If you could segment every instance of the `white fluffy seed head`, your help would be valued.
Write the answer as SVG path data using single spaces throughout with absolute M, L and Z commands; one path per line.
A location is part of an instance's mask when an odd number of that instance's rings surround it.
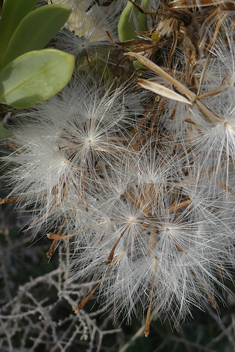
M 13 166 L 7 175 L 7 182 L 14 188 L 9 196 L 18 196 L 18 206 L 27 211 L 33 210 L 34 219 L 30 226 L 40 226 L 52 231 L 55 236 L 70 235 L 71 261 L 76 270 L 75 276 L 92 277 L 100 282 L 100 296 L 104 298 L 106 303 L 113 302 L 117 314 L 123 312 L 129 319 L 134 314 L 139 316 L 148 309 L 156 309 L 177 325 L 190 311 L 193 306 L 201 307 L 201 300 L 205 300 L 215 308 L 220 297 L 214 286 L 224 288 L 223 278 L 230 277 L 230 270 L 234 265 L 234 230 L 235 226 L 234 199 L 235 188 L 234 171 L 235 150 L 234 146 L 235 128 L 234 118 L 233 49 L 213 47 L 213 55 L 198 93 L 193 93 L 197 88 L 186 79 L 187 60 L 182 57 L 182 49 L 176 53 L 173 62 L 180 61 L 170 73 L 196 97 L 190 104 L 176 101 L 166 96 L 144 101 L 136 93 L 116 87 L 118 82 L 107 83 L 99 73 L 81 72 L 60 93 L 32 109 L 17 116 L 17 127 L 13 129 L 14 136 L 8 139 L 7 144 L 13 151 L 3 158 L 5 163 Z M 88 54 L 90 49 L 83 40 L 68 33 L 59 37 L 65 49 L 78 55 L 76 46 L 83 45 Z M 195 85 L 199 82 L 207 59 L 202 58 L 195 69 Z M 173 86 L 169 79 L 158 79 L 158 83 L 173 90 Z M 198 105 L 199 100 L 213 117 L 206 116 Z M 225 82 L 229 85 L 226 89 L 211 94 Z M 79 5 L 78 1 L 71 1 L 72 6 Z
M 111 91 L 111 87 L 95 84 L 95 78 L 91 75 L 84 81 L 75 77 L 67 87 L 58 95 L 38 105 L 30 111 L 17 115 L 17 127 L 13 130 L 14 136 L 8 140 L 8 145 L 12 146 L 15 151 L 4 158 L 4 162 L 14 165 L 12 170 L 7 174 L 8 182 L 13 188 L 12 193 L 19 198 L 19 204 L 24 207 L 29 206 L 40 207 L 41 223 L 53 214 L 67 213 L 67 207 L 64 207 L 65 201 L 71 194 L 76 194 L 77 200 L 83 199 L 82 203 L 86 203 L 84 192 L 89 196 L 96 193 L 95 189 L 99 174 L 105 165 L 112 165 L 117 167 L 123 164 L 122 156 L 126 148 L 127 134 L 125 130 L 131 121 L 123 105 L 123 96 L 122 89 Z M 78 206 L 75 201 L 74 207 Z M 89 85 L 92 81 L 93 86 Z

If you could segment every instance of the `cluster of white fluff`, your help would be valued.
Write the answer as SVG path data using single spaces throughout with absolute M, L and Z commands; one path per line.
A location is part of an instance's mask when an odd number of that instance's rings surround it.
M 140 73 L 125 72 L 124 76 L 114 79 L 112 75 L 115 70 L 112 54 L 113 46 L 106 45 L 106 51 L 101 51 L 101 59 L 106 65 L 101 75 L 91 58 L 104 44 L 103 40 L 92 44 L 92 51 L 88 48 L 82 64 L 86 63 L 86 71 L 75 75 L 69 84 L 59 94 L 27 111 L 17 115 L 12 128 L 14 135 L 5 142 L 14 151 L 2 159 L 11 167 L 6 176 L 8 184 L 13 188 L 8 199 L 16 199 L 18 207 L 34 215 L 29 227 L 44 230 L 53 241 L 49 257 L 60 241 L 70 239 L 71 259 L 84 278 L 93 276 L 99 282 L 94 291 L 75 309 L 79 311 L 97 290 L 105 303 L 112 301 L 117 313 L 123 312 L 127 316 L 147 314 L 145 334 L 149 332 L 150 313 L 154 311 L 169 318 L 176 325 L 189 314 L 193 306 L 201 307 L 207 302 L 215 308 L 218 300 L 222 300 L 221 289 L 227 290 L 223 282 L 228 278 L 232 280 L 232 272 L 234 268 L 235 220 L 235 131 L 234 42 L 231 33 L 235 11 L 226 11 L 221 7 L 222 14 L 218 19 L 215 15 L 201 35 L 200 58 L 190 59 L 186 40 L 180 40 L 169 64 L 170 43 L 155 53 L 164 71 L 183 86 L 185 90 L 165 77 L 148 70 L 149 81 L 168 89 L 165 93 L 151 93 L 145 89 L 137 89 L 136 78 Z M 87 48 L 79 44 L 83 39 L 66 30 L 58 35 L 58 47 L 76 55 Z M 222 15 L 224 18 L 214 41 L 214 34 Z M 129 58 L 124 58 L 117 68 L 122 70 Z M 78 6 L 82 2 L 69 0 L 64 3 Z M 102 7 L 96 3 L 90 8 L 97 7 L 102 14 Z M 146 51 L 146 57 L 153 59 L 154 55 Z M 104 5 L 104 22 L 108 12 Z M 165 21 L 161 11 L 161 27 Z M 184 101 L 177 101 L 177 95 L 182 97 Z M 172 37 L 170 30 L 165 41 Z M 120 16 L 120 5 L 115 16 Z M 127 77 L 134 81 L 126 84 Z M 214 10 L 212 2 L 208 11 Z M 199 6 L 198 12 L 206 10 Z M 140 59 L 134 50 L 133 56 Z

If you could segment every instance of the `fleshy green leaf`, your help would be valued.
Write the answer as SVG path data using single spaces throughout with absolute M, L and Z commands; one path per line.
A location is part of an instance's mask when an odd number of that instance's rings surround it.
M 147 20 L 147 15 L 142 13 L 139 10 L 137 16 L 138 28 L 139 26 L 138 30 L 141 31 L 146 31 L 148 29 Z M 141 5 L 143 9 L 146 9 L 148 4 L 149 0 L 142 0 Z
M 119 40 L 122 42 L 130 40 L 137 38 L 135 24 L 133 18 L 133 10 L 136 17 L 137 22 L 138 26 L 138 31 L 143 31 L 147 30 L 147 15 L 142 13 L 130 2 L 128 2 L 120 17 L 120 19 L 118 25 L 118 32 Z M 145 0 L 139 1 L 141 0 L 135 2 L 145 9 L 147 6 L 149 0 Z
M 12 132 L 4 128 L 0 122 L 0 139 L 4 139 L 9 137 L 12 136 Z
M 134 39 L 136 38 L 135 27 L 132 15 L 134 5 L 130 2 L 128 0 L 128 2 L 125 8 L 122 12 L 118 25 L 118 36 L 120 41 L 122 42 Z
M 12 35 L 19 24 L 24 17 L 36 6 L 37 0 L 4 0 L 3 4 L 2 13 L 0 24 L 0 63 L 4 54 L 9 42 Z
M 0 102 L 17 107 L 29 107 L 47 99 L 61 90 L 69 81 L 73 72 L 75 61 L 74 56 L 54 49 L 45 49 L 40 51 L 33 51 L 23 55 L 8 64 L 0 73 Z
M 12 36 L 7 48 L 4 56 L 2 60 L 2 67 L 6 66 L 10 62 L 19 56 L 26 53 L 30 51 L 37 50 L 44 48 L 48 43 L 55 35 L 64 24 L 67 20 L 71 12 L 72 11 L 70 7 L 62 5 L 48 5 L 39 8 L 31 12 L 26 16 L 22 20 Z

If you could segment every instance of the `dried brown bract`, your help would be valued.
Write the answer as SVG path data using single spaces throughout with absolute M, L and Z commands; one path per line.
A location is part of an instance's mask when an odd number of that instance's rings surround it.
M 199 48 L 200 34 L 200 19 L 203 17 L 200 12 L 193 12 L 187 9 L 172 9 L 165 4 L 161 4 L 164 10 L 158 10 L 158 15 L 160 19 L 156 29 L 163 36 L 168 36 L 173 35 L 173 40 L 168 60 L 169 64 L 176 47 L 178 39 L 181 41 L 183 49 L 186 47 L 195 52 L 196 59 L 200 58 Z
M 207 52 L 209 53 L 213 47 L 224 22 L 229 16 L 234 18 L 235 4 L 231 1 L 221 1 L 205 0 L 199 2 L 195 0 L 190 1 L 184 0 L 178 0 L 165 3 L 160 3 L 162 9 L 156 10 L 146 10 L 133 1 L 130 0 L 141 13 L 151 16 L 154 26 L 151 30 L 150 36 L 153 36 L 153 33 L 157 33 L 160 38 L 160 42 L 169 38 L 171 39 L 171 48 L 168 57 L 168 65 L 171 67 L 172 58 L 177 47 L 188 53 L 190 63 L 197 62 L 200 58 L 202 51 L 207 57 Z M 233 27 L 234 25 L 234 20 L 230 22 Z

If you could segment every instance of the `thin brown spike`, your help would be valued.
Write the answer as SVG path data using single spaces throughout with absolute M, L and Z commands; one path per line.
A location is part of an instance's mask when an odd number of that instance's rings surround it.
M 14 150 L 19 151 L 22 153 L 24 153 L 19 147 L 12 145 L 14 144 L 8 143 L 7 142 L 6 147 L 8 147 Z
M 228 90 L 231 86 L 230 83 L 229 85 L 223 86 L 221 87 L 210 91 L 199 95 L 198 98 L 199 99 L 203 99 L 214 96 L 222 92 L 223 91 L 224 91 Z
M 198 280 L 200 285 L 205 292 L 210 302 L 211 306 L 215 309 L 216 309 L 217 305 L 215 300 L 213 298 L 211 294 L 207 291 L 202 283 L 195 273 L 193 271 L 193 273 Z
M 56 242 L 57 244 L 57 239 L 54 239 L 47 253 L 46 254 L 47 258 L 49 259 L 51 258 L 55 248 Z M 61 235 L 60 234 L 63 228 L 67 222 L 68 221 L 75 210 L 75 208 L 74 208 L 69 215 L 65 220 L 61 226 L 57 234 L 57 235 Z M 49 233 L 48 235 L 50 235 Z
M 85 305 L 90 299 L 101 284 L 105 278 L 112 269 L 116 263 L 120 260 L 124 253 L 123 251 L 115 260 L 113 263 L 107 271 L 104 276 L 96 286 L 85 298 L 74 310 L 74 313 L 77 313 L 81 311 Z
M 53 241 L 47 253 L 46 254 L 47 258 L 50 259 L 51 258 L 55 248 L 57 241 L 58 240 L 53 240 Z
M 103 277 L 98 284 L 96 286 L 86 297 L 74 310 L 74 312 L 75 314 L 81 311 L 85 305 L 90 299 L 98 288 L 102 282 L 103 281 Z
M 14 197 L 12 198 L 7 198 L 0 201 L 0 204 L 3 204 L 13 202 L 19 199 L 22 199 L 24 197 Z
M 166 211 L 170 213 L 174 212 L 174 211 L 179 209 L 190 204 L 191 202 L 192 204 L 192 200 L 190 199 L 187 200 L 182 202 L 181 203 L 172 205 L 172 206 Z
M 106 221 L 103 221 L 95 225 L 80 231 L 72 234 L 67 235 L 63 235 L 48 233 L 47 236 L 49 239 L 55 240 L 59 240 L 69 238 L 82 233 L 89 230 L 97 227 L 108 222 L 108 220 L 104 220 Z
M 116 248 L 119 242 L 125 233 L 127 229 L 125 229 L 121 234 L 118 240 L 117 240 L 110 253 L 108 259 L 106 263 L 106 265 L 110 264 L 113 260 L 114 255 L 115 251 Z M 129 225 L 128 226 L 129 228 Z
M 220 187 L 224 190 L 228 192 L 228 194 L 230 194 L 231 196 L 232 192 L 231 188 L 230 188 L 221 182 L 212 178 L 211 179 L 215 181 L 219 186 Z
M 211 305 L 215 310 L 217 306 L 215 301 L 211 295 L 210 294 L 210 293 L 206 291 L 206 293 Z
M 146 338 L 149 334 L 150 330 L 151 312 L 151 308 L 153 295 L 153 290 L 154 282 L 155 272 L 157 261 L 158 260 L 154 259 L 153 264 L 153 272 L 152 281 L 151 292 L 150 301 L 146 317 L 145 329 L 144 332 Z

